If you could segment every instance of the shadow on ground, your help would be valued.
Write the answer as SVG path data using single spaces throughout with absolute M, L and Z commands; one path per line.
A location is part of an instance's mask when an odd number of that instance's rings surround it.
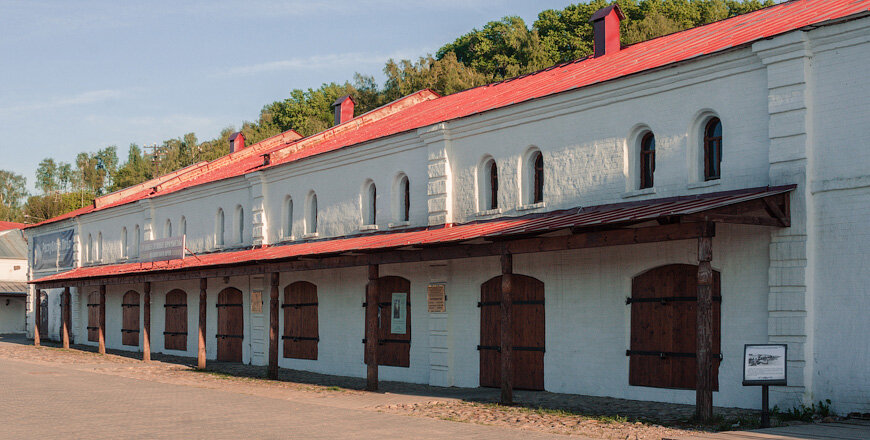
M 530 408 L 555 410 L 593 417 L 623 417 L 633 421 L 647 421 L 668 425 L 683 424 L 693 416 L 694 406 L 688 405 L 547 392 L 517 390 L 514 395 L 517 406 Z M 379 392 L 437 398 L 448 398 L 480 403 L 498 403 L 501 390 L 489 388 L 474 388 L 440 387 L 400 382 L 380 381 Z M 366 382 L 364 378 L 331 375 L 281 368 L 277 380 L 283 382 L 361 390 L 365 388 Z M 237 377 L 267 379 L 267 367 L 212 361 L 208 361 L 206 371 Z M 197 372 L 195 358 L 154 353 L 151 360 L 189 367 L 191 372 Z M 716 408 L 715 412 L 725 419 L 755 418 L 759 415 L 757 411 L 735 408 Z M 22 334 L 0 334 L 0 342 L 28 345 L 34 343 Z M 108 349 L 106 353 L 131 359 L 142 360 L 142 352 Z M 97 346 L 75 344 L 70 347 L 76 350 L 97 353 Z M 60 341 L 42 339 L 42 345 L 50 347 L 61 347 Z M 364 364 L 360 362 L 360 373 L 364 372 Z

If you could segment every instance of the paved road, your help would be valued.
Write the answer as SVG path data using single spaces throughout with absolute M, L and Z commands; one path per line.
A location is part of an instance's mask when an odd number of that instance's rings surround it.
M 329 405 L 328 399 L 295 401 L 184 385 L 162 383 L 78 370 L 64 365 L 42 365 L 0 358 L 0 439 L 36 438 L 78 438 L 97 439 L 138 438 L 169 439 L 186 438 L 230 439 L 247 438 L 336 438 L 373 439 L 404 438 L 532 439 L 567 438 L 564 436 L 407 416 Z

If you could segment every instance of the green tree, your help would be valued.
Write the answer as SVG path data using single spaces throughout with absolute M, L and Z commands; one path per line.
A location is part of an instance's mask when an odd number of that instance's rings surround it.
M 455 53 L 449 52 L 440 59 L 435 59 L 430 55 L 419 58 L 417 62 L 406 60 L 395 61 L 390 59 L 384 68 L 384 72 L 387 77 L 383 91 L 384 101 L 389 102 L 423 89 L 431 89 L 442 95 L 447 95 L 470 88 L 486 84 L 489 78 L 488 76 L 459 62 Z
M 153 167 L 149 156 L 143 153 L 138 145 L 130 144 L 128 151 L 127 161 L 118 169 L 113 179 L 113 184 L 108 191 L 114 191 L 141 183 L 151 179 Z
M 23 220 L 22 203 L 23 199 L 27 194 L 25 177 L 8 170 L 0 170 L 0 220 L 7 221 L 17 221 L 19 222 Z
M 54 159 L 50 158 L 45 158 L 40 163 L 36 171 L 36 187 L 40 189 L 45 195 L 60 190 L 60 171 Z
M 58 193 L 30 196 L 24 208 L 24 213 L 25 219 L 32 223 L 38 222 L 55 217 L 80 208 L 86 205 L 93 203 L 95 197 L 93 193 L 89 192 L 80 193 L 78 192 L 71 192 L 69 193 Z

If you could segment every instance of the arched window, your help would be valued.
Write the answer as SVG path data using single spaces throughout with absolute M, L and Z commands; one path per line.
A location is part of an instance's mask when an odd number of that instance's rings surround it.
M 375 225 L 377 222 L 377 218 L 376 214 L 377 210 L 377 192 L 375 183 L 369 180 L 364 186 L 361 203 L 362 207 L 362 219 L 364 225 Z
M 539 151 L 535 151 L 529 158 L 528 166 L 531 172 L 529 173 L 532 186 L 530 203 L 539 203 L 544 201 L 544 155 Z
M 183 215 L 180 220 L 179 235 L 181 236 L 185 236 L 187 231 L 186 219 Z
M 98 233 L 98 240 L 97 238 L 95 257 L 97 261 L 102 261 L 102 246 L 103 248 L 102 232 Z
M 652 188 L 654 184 L 655 158 L 655 139 L 652 132 L 648 132 L 641 137 L 640 150 L 640 189 Z
M 91 234 L 89 234 L 88 237 L 87 244 L 87 248 L 85 253 L 86 257 L 87 262 L 92 262 L 94 259 L 94 247 L 93 238 Z
M 215 227 L 215 246 L 224 246 L 225 221 L 223 209 L 219 208 L 216 216 Z
M 129 254 L 128 249 L 128 239 L 127 228 L 123 226 L 121 233 L 121 257 L 123 258 L 127 258 Z
M 317 197 L 315 193 L 311 192 L 308 198 L 305 221 L 305 231 L 306 235 L 315 234 L 317 231 L 318 211 L 317 202 Z
M 284 219 L 283 238 L 292 238 L 293 218 L 293 201 L 291 197 L 287 196 L 285 201 L 284 214 Z
M 134 247 L 132 255 L 135 257 L 139 257 L 139 247 L 141 239 L 141 236 L 140 229 L 139 225 L 135 225 L 134 230 L 135 237 L 134 238 L 133 245 Z
M 498 209 L 498 172 L 496 163 L 493 158 L 488 158 L 483 161 L 480 169 L 478 186 L 479 190 L 479 209 L 482 211 Z
M 496 163 L 493 161 L 489 164 L 488 168 L 489 194 L 490 194 L 489 201 L 490 201 L 488 209 L 498 209 L 498 172 Z
M 244 209 L 240 206 L 236 206 L 235 230 L 234 234 L 235 242 L 240 243 L 244 243 L 244 233 L 245 229 L 244 218 Z
M 709 120 L 705 126 L 703 143 L 704 153 L 704 181 L 720 179 L 721 175 L 722 141 L 722 125 L 720 119 L 714 117 Z
M 172 237 L 172 224 L 170 219 L 167 219 L 165 223 L 164 230 L 164 238 L 167 238 Z
M 397 200 L 398 204 L 399 221 L 406 222 L 410 221 L 410 184 L 409 179 L 406 175 L 402 175 L 398 183 L 399 192 Z

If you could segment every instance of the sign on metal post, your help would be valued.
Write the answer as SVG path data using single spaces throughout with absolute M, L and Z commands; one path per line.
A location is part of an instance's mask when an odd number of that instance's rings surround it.
M 172 237 L 143 241 L 140 250 L 140 261 L 156 261 L 178 259 L 183 259 L 185 254 L 185 235 L 180 237 Z
M 762 404 L 761 427 L 770 427 L 769 414 L 769 386 L 774 385 L 787 386 L 787 344 L 746 344 L 744 348 L 743 386 L 762 386 Z

